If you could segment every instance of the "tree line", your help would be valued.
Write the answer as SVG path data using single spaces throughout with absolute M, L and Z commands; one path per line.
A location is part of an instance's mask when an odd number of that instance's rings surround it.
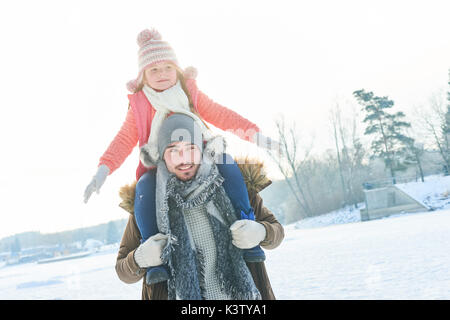
M 7 237 L 0 240 L 0 252 L 6 252 L 19 253 L 22 249 L 43 246 L 66 245 L 70 245 L 76 242 L 80 242 L 83 246 L 87 239 L 93 239 L 101 241 L 105 244 L 110 244 L 119 242 L 128 219 L 123 219 L 114 221 L 89 227 L 53 233 L 43 234 L 36 231 L 26 232 Z

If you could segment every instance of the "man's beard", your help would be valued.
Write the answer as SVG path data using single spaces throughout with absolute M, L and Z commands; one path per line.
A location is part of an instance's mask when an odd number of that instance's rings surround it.
M 189 181 L 189 180 L 194 178 L 198 170 L 198 165 L 196 169 L 195 166 L 197 165 L 194 163 L 185 163 L 176 167 L 176 170 L 180 170 L 180 168 L 190 165 L 193 166 L 189 168 L 190 170 L 186 172 L 178 171 L 177 175 L 177 178 L 183 181 Z

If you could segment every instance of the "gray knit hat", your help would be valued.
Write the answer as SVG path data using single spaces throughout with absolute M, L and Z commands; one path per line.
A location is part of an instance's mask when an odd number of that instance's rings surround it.
M 225 152 L 226 148 L 226 140 L 220 135 L 212 135 L 208 129 L 202 129 L 198 122 L 188 115 L 180 113 L 174 113 L 163 121 L 158 132 L 157 137 L 156 145 L 152 146 L 148 143 L 141 147 L 139 157 L 143 165 L 148 168 L 156 166 L 159 160 L 162 160 L 164 152 L 169 144 L 178 141 L 187 141 L 198 146 L 202 154 L 210 158 L 218 164 L 222 156 Z
M 164 120 L 160 128 L 158 135 L 158 151 L 161 158 L 162 158 L 167 147 L 169 145 L 174 142 L 181 141 L 185 141 L 189 142 L 198 146 L 201 152 L 203 152 L 203 137 L 202 130 L 193 118 L 184 114 L 175 113 Z

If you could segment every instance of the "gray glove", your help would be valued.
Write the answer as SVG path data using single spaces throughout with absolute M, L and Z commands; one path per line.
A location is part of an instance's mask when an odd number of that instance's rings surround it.
M 140 268 L 144 268 L 161 265 L 162 264 L 161 255 L 163 249 L 167 243 L 168 235 L 160 234 L 162 233 L 158 233 L 150 237 L 135 250 L 134 257 L 136 262 Z
M 105 165 L 103 164 L 99 166 L 97 171 L 91 181 L 86 188 L 84 194 L 84 202 L 87 203 L 92 193 L 95 191 L 99 193 L 101 187 L 104 183 L 110 171 L 110 169 Z

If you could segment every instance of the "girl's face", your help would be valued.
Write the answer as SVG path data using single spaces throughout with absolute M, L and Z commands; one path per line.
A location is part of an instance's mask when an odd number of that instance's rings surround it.
M 161 62 L 152 65 L 144 71 L 145 78 L 146 84 L 156 91 L 163 91 L 171 87 L 176 84 L 177 80 L 177 72 L 175 66 L 169 62 Z

